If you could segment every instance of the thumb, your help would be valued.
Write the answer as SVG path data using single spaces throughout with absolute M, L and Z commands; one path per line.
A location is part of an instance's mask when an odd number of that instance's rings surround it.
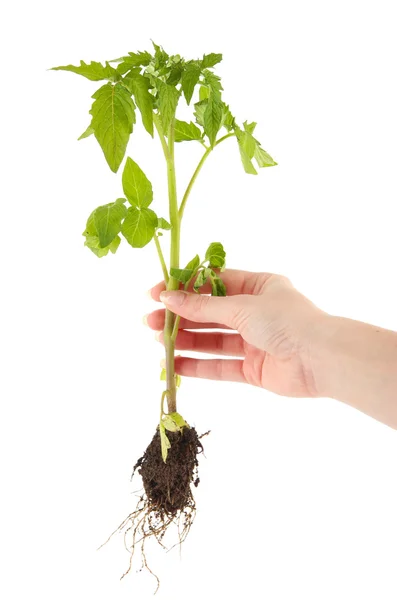
M 165 291 L 160 294 L 160 300 L 173 312 L 186 319 L 200 323 L 211 322 L 219 323 L 225 325 L 234 329 L 238 329 L 242 323 L 249 315 L 249 311 L 247 305 L 251 296 L 246 295 L 221 297 L 201 295 L 196 293 L 190 293 L 181 291 Z

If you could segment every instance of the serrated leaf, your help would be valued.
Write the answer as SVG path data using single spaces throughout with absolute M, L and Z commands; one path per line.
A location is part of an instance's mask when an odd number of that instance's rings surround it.
M 235 119 L 231 113 L 228 105 L 222 103 L 222 121 L 221 126 L 225 127 L 228 132 L 229 132 L 236 127 Z
M 203 118 L 204 124 L 204 130 L 210 142 L 212 148 L 215 143 L 217 134 L 221 126 L 222 116 L 222 103 L 213 96 L 210 96 L 208 103 L 205 109 Z
M 202 69 L 203 69 L 215 66 L 217 64 L 222 61 L 222 54 L 211 53 L 207 55 L 204 54 L 201 64 Z
M 79 136 L 78 140 L 84 139 L 84 138 L 88 137 L 94 133 L 94 129 L 92 128 L 91 123 L 84 132 Z
M 124 77 L 123 81 L 128 87 L 134 96 L 137 105 L 141 113 L 143 125 L 150 135 L 153 137 L 153 116 L 154 96 L 148 91 L 151 86 L 149 79 L 133 70 Z
M 162 47 L 156 44 L 152 41 L 153 46 L 155 50 L 155 65 L 154 65 L 156 70 L 160 69 L 160 68 L 165 66 L 166 63 L 169 58 L 169 55 L 164 51 Z
M 126 205 L 115 202 L 97 208 L 94 212 L 94 222 L 99 240 L 99 244 L 100 248 L 104 248 L 109 245 L 120 231 L 121 227 L 121 222 L 127 212 Z
M 135 115 L 135 105 L 126 88 L 122 85 L 118 83 L 115 84 L 107 83 L 97 90 L 92 96 L 95 100 L 90 111 L 92 118 L 91 126 L 93 127 L 95 136 L 99 143 L 103 151 L 109 166 L 113 172 L 117 171 L 124 157 L 129 138 L 136 120 Z
M 250 134 L 254 134 L 253 133 L 257 124 L 256 122 L 253 122 L 249 124 L 246 120 L 243 124 L 244 128 L 245 131 Z
M 153 200 L 153 194 L 152 185 L 138 164 L 129 157 L 128 156 L 123 170 L 122 181 L 123 190 L 129 202 L 134 206 L 142 208 L 147 208 Z
M 225 252 L 222 244 L 218 242 L 215 242 L 210 244 L 206 252 L 205 256 L 205 260 L 209 260 L 209 266 L 212 268 L 221 268 L 221 269 L 225 266 L 225 262 L 226 252 Z
M 161 444 L 161 449 L 163 461 L 166 462 L 168 453 L 168 451 L 171 447 L 171 445 L 166 433 L 164 425 L 161 421 L 159 427 L 160 438 Z
M 216 75 L 212 72 L 204 69 L 203 73 L 205 82 L 210 90 L 210 97 L 215 97 L 219 102 L 221 99 L 221 92 L 223 89 L 221 82 L 220 77 Z
M 212 289 L 212 296 L 226 296 L 226 287 L 224 283 L 220 277 L 213 271 L 211 271 L 210 276 L 211 285 Z
M 255 141 L 251 134 L 246 131 L 242 131 L 237 125 L 235 128 L 236 136 L 240 153 L 241 158 L 245 172 L 249 174 L 258 174 L 253 164 L 251 159 L 253 158 L 255 150 Z
M 168 77 L 166 81 L 168 85 L 176 85 L 180 82 L 184 69 L 184 65 L 180 62 L 174 65 L 173 65 L 171 69 Z
M 142 66 L 147 66 L 152 59 L 152 55 L 146 51 L 136 53 L 130 52 L 128 56 L 125 56 L 117 60 L 123 60 L 117 67 L 117 71 L 124 74 L 130 70 L 135 67 Z
M 201 85 L 199 89 L 199 100 L 201 101 L 207 99 L 209 96 L 209 88 L 203 85 Z
M 142 248 L 150 242 L 154 235 L 158 220 L 156 214 L 151 209 L 145 208 L 139 209 L 134 206 L 128 208 L 127 214 L 122 224 L 121 229 L 122 234 L 130 245 L 136 248 Z
M 179 99 L 180 93 L 175 87 L 162 82 L 158 79 L 159 91 L 159 96 L 158 105 L 162 124 L 163 128 L 164 134 L 167 135 L 168 129 L 171 122 L 175 115 L 177 105 Z
M 274 161 L 274 160 L 263 148 L 262 149 L 258 143 L 255 148 L 254 155 L 254 157 L 257 163 L 260 168 L 265 167 L 276 166 L 278 163 Z
M 200 64 L 196 61 L 190 61 L 185 64 L 185 69 L 182 75 L 182 88 L 187 104 L 189 105 L 194 92 L 195 87 L 199 80 L 200 75 L 201 71 Z
M 194 104 L 195 109 L 194 114 L 196 118 L 196 122 L 203 127 L 204 127 L 204 114 L 208 103 L 208 99 L 203 99 L 205 100 L 199 101 L 200 102 Z
M 192 122 L 188 123 L 184 121 L 176 120 L 175 123 L 175 142 L 189 141 L 194 140 L 200 140 L 202 137 L 202 133 L 200 129 Z
M 158 219 L 157 228 L 158 228 L 165 230 L 170 230 L 171 228 L 171 226 L 166 219 L 165 219 L 161 217 L 159 218 Z
M 119 73 L 107 61 L 104 66 L 99 62 L 92 62 L 88 64 L 81 60 L 79 66 L 70 65 L 55 67 L 49 70 L 58 70 L 69 71 L 83 76 L 92 81 L 98 81 L 106 79 L 117 80 L 119 79 Z

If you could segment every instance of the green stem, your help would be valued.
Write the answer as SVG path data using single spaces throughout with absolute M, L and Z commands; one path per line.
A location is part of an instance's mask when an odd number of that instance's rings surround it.
M 181 220 L 183 216 L 187 200 L 189 196 L 194 183 L 204 163 L 211 152 L 218 144 L 230 137 L 235 136 L 235 133 L 229 133 L 216 141 L 213 148 L 208 147 L 197 166 L 188 185 L 183 197 L 179 211 L 179 219 Z
M 175 131 L 175 119 L 172 119 L 169 130 L 167 150 L 163 148 L 167 163 L 167 171 L 169 206 L 169 213 L 171 228 L 170 269 L 174 268 L 179 268 L 180 242 L 180 220 L 178 212 L 176 181 L 174 155 Z M 166 308 L 164 332 L 165 358 L 166 366 L 166 381 L 168 412 L 176 412 L 177 408 L 176 401 L 176 386 L 174 360 L 175 344 L 175 339 L 172 338 L 172 334 L 176 315 Z M 177 290 L 179 287 L 179 281 L 170 276 L 167 283 L 167 290 Z
M 168 284 L 169 278 L 167 267 L 164 258 L 157 232 L 155 232 L 154 236 L 154 240 L 162 268 L 165 283 Z

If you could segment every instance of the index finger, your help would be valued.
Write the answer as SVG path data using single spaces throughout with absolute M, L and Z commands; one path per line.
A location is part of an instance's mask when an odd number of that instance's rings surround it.
M 255 295 L 260 294 L 267 280 L 271 277 L 272 273 L 260 273 L 231 269 L 227 269 L 220 274 L 220 275 L 226 287 L 228 296 L 244 294 Z M 148 292 L 155 301 L 160 301 L 159 297 L 161 292 L 166 289 L 165 282 L 161 281 Z M 201 293 L 206 294 L 211 293 L 211 287 L 209 283 L 200 288 Z M 189 286 L 188 291 L 193 291 L 194 278 Z

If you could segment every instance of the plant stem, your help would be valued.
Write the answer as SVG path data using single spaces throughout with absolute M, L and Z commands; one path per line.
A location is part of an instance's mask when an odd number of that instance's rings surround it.
M 162 250 L 160 244 L 157 232 L 155 232 L 154 236 L 154 240 L 162 268 L 165 283 L 168 284 L 169 278 L 167 267 L 164 258 Z
M 174 156 L 175 124 L 175 119 L 172 119 L 169 130 L 168 141 L 167 171 L 169 204 L 169 213 L 171 228 L 170 269 L 174 268 L 179 268 L 180 242 L 180 220 L 178 210 Z M 168 412 L 176 412 L 177 408 L 176 401 L 176 387 L 174 361 L 175 341 L 172 337 L 172 334 L 176 315 L 166 308 L 165 326 L 164 329 L 164 337 L 166 368 L 166 379 Z M 179 284 L 178 280 L 170 276 L 167 285 L 167 290 L 175 290 L 179 289 Z
M 204 163 L 211 152 L 213 148 L 208 147 L 206 151 L 202 157 L 195 170 L 190 181 L 183 197 L 179 211 L 179 219 L 182 219 L 187 200 L 188 198 L 194 183 Z M 218 144 L 230 137 L 235 136 L 235 133 L 228 133 L 217 141 L 215 142 L 214 147 L 215 148 Z

